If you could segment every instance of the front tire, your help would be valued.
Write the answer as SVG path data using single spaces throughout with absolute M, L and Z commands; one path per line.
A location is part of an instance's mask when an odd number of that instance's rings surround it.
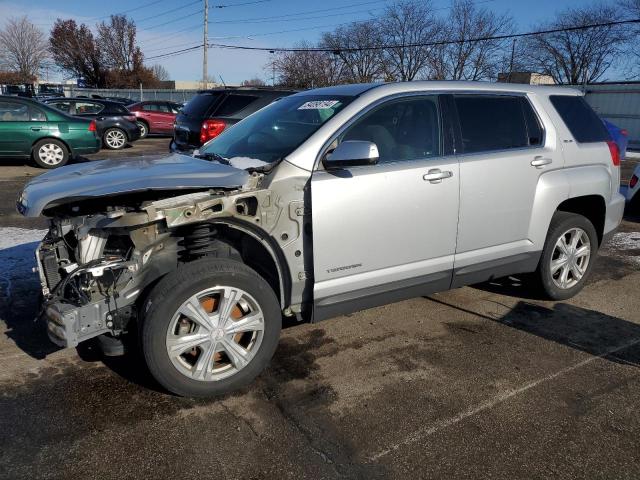
M 126 146 L 128 139 L 126 134 L 123 130 L 119 128 L 114 127 L 107 129 L 104 133 L 103 138 L 103 142 L 105 146 L 109 149 L 114 150 L 121 150 Z
M 144 303 L 141 339 L 144 356 L 150 372 L 163 387 L 178 395 L 192 397 L 210 397 L 233 391 L 251 382 L 268 364 L 276 349 L 281 328 L 281 313 L 279 303 L 270 285 L 253 270 L 239 262 L 226 259 L 204 259 L 183 265 L 162 279 L 151 291 Z
M 57 168 L 66 164 L 69 159 L 69 151 L 63 143 L 54 139 L 43 139 L 35 144 L 32 150 L 32 158 L 36 165 L 42 168 L 49 169 Z
M 146 138 L 149 133 L 149 129 L 148 125 L 144 122 L 143 121 L 139 121 L 138 120 L 137 125 L 140 131 L 140 139 Z
M 567 212 L 556 212 L 551 222 L 538 269 L 536 275 L 546 295 L 553 300 L 564 300 L 572 297 L 581 291 L 587 281 L 596 259 L 598 247 L 598 236 L 592 223 L 584 216 Z

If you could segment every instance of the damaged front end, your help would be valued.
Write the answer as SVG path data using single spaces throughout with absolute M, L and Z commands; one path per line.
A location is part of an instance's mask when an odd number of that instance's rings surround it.
M 163 276 L 183 263 L 210 255 L 240 258 L 256 264 L 252 266 L 268 277 L 271 259 L 257 258 L 258 245 L 227 226 L 231 221 L 274 228 L 282 216 L 283 206 L 278 204 L 272 191 L 260 186 L 265 175 L 255 172 L 251 174 L 243 171 L 243 184 L 207 188 L 191 185 L 185 189 L 141 189 L 109 196 L 92 195 L 85 191 L 80 195 L 59 196 L 53 201 L 42 203 L 42 213 L 51 218 L 50 229 L 36 252 L 37 262 L 44 300 L 42 310 L 50 340 L 62 347 L 73 347 L 86 340 L 103 335 L 119 338 L 130 330 L 138 316 L 142 294 Z M 25 205 L 39 202 L 37 191 L 47 184 L 40 181 L 35 188 L 26 187 L 19 201 Z M 273 274 L 270 280 L 277 283 L 279 274 Z

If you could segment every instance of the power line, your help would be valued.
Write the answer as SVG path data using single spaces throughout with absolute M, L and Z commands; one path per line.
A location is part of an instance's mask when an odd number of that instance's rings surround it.
M 213 43 L 209 46 L 220 48 L 246 50 L 276 52 L 340 52 L 361 51 L 384 50 L 403 48 L 434 46 L 453 44 L 458 44 L 494 40 L 500 40 L 530 36 L 543 35 L 547 34 L 590 29 L 636 23 L 640 23 L 640 18 L 635 19 L 616 21 L 553 29 L 543 30 L 513 34 L 509 34 L 493 36 L 478 37 L 467 39 L 445 40 L 430 42 L 423 42 L 407 44 L 385 45 L 379 45 L 363 47 L 328 48 L 322 47 L 300 48 L 264 47 L 259 47 L 219 44 Z
M 199 44 L 199 45 L 179 50 L 163 54 L 153 56 L 149 57 L 145 57 L 145 60 L 149 60 L 153 59 L 164 58 L 186 53 L 194 51 L 203 48 L 204 44 Z
M 157 0 L 150 2 L 137 7 L 120 12 L 112 14 L 100 16 L 98 17 L 92 17 L 92 20 L 98 20 L 102 19 L 107 18 L 114 15 L 121 15 L 142 9 L 151 6 L 155 5 L 162 2 L 167 1 L 165 0 Z
M 167 14 L 175 12 L 183 9 L 183 8 L 191 6 L 198 3 L 202 3 L 202 0 L 196 0 L 192 2 L 160 13 L 147 17 L 140 19 L 135 20 L 137 23 L 142 22 L 163 16 Z
M 202 9 L 201 9 L 197 11 L 186 15 L 181 16 L 180 18 L 176 18 L 162 23 L 151 26 L 147 26 L 143 28 L 146 30 L 148 30 L 156 28 L 167 25 L 173 23 L 181 21 L 187 18 L 202 14 L 204 10 Z
M 208 8 L 212 9 L 214 8 L 219 9 L 248 5 L 252 5 L 256 4 L 265 3 L 272 1 L 273 0 L 255 0 L 257 1 L 252 1 L 240 3 L 233 4 L 219 5 L 213 5 Z

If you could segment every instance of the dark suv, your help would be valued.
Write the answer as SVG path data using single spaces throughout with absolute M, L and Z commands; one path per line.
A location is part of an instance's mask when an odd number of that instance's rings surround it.
M 172 150 L 185 151 L 190 152 L 217 136 L 226 128 L 236 123 L 279 98 L 295 93 L 294 90 L 275 89 L 273 88 L 238 87 L 234 88 L 227 88 L 213 89 L 199 92 L 195 97 L 188 102 L 176 118 Z
M 49 98 L 41 101 L 73 116 L 95 120 L 97 127 L 98 136 L 102 139 L 103 144 L 107 149 L 118 150 L 123 149 L 128 143 L 139 139 L 141 134 L 136 122 L 136 117 L 121 103 L 101 99 L 73 98 Z

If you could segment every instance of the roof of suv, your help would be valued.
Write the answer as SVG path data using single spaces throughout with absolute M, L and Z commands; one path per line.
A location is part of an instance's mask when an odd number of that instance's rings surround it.
M 376 83 L 350 84 L 320 88 L 298 93 L 298 95 L 306 95 L 313 92 L 312 94 L 357 96 L 375 88 L 377 94 L 383 96 L 406 92 L 431 90 L 436 91 L 480 91 L 503 92 L 530 93 L 570 95 L 583 95 L 580 91 L 574 88 L 554 86 L 543 86 L 523 84 L 467 81 L 410 81 L 412 82 Z
M 198 94 L 207 93 L 220 93 L 224 92 L 229 93 L 234 93 L 236 92 L 257 94 L 264 93 L 289 93 L 298 92 L 299 90 L 288 88 L 282 88 L 266 86 L 264 87 L 222 87 L 210 89 L 202 90 L 198 91 Z

